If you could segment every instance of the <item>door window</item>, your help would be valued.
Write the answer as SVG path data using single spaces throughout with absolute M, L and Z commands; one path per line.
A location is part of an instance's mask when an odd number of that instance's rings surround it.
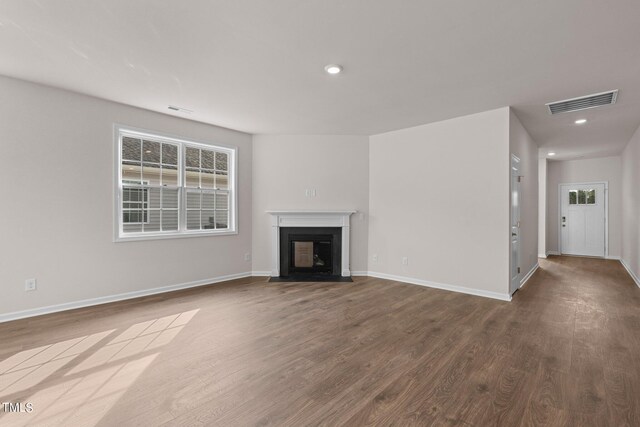
M 596 193 L 595 189 L 582 190 L 571 189 L 569 192 L 569 205 L 592 205 L 596 204 Z

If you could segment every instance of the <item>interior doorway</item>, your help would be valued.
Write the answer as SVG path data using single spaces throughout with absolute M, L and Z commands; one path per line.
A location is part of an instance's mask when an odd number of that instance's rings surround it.
M 510 213 L 510 229 L 511 233 L 510 240 L 511 251 L 510 262 L 510 295 L 520 288 L 521 275 L 519 259 L 520 261 L 520 202 L 521 198 L 520 191 L 520 159 L 513 154 L 511 157 L 511 193 L 510 202 L 511 206 Z
M 572 183 L 559 185 L 559 204 L 560 208 L 559 229 L 559 234 L 560 253 L 570 255 L 601 257 L 606 257 L 607 253 L 608 227 L 608 182 L 596 182 L 594 183 Z

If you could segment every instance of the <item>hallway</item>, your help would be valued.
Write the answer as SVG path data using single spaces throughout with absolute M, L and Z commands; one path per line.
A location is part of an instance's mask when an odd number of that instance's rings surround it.
M 554 425 L 564 425 L 566 421 L 573 420 L 572 425 L 640 425 L 640 291 L 619 261 L 577 257 L 551 256 L 540 260 L 540 269 L 521 290 L 516 293 L 512 302 L 530 327 L 530 339 L 521 355 L 526 358 L 539 359 L 536 390 L 530 397 L 529 420 L 546 421 Z M 536 416 L 537 410 L 542 418 Z

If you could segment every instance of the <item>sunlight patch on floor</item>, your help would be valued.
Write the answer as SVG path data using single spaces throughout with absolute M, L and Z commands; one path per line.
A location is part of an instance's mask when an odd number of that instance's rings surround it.
M 133 325 L 106 345 L 72 369 L 67 375 L 71 375 L 109 363 L 135 356 L 145 351 L 152 350 L 165 345 L 173 339 L 190 319 L 195 315 L 198 310 L 192 310 L 192 311 L 164 317 L 150 321 L 140 323 Z
M 50 345 L 24 351 L 12 356 L 0 363 L 0 394 L 9 395 L 34 387 L 55 372 L 113 332 L 115 330 L 110 330 Z
M 134 324 L 104 345 L 100 344 L 117 330 L 113 329 L 49 345 L 22 351 L 0 362 L 0 401 L 5 402 L 30 402 L 33 406 L 33 412 L 0 412 L 0 425 L 7 426 L 39 425 L 58 426 L 77 425 L 88 426 L 97 424 L 160 353 L 159 349 L 171 342 L 200 309 L 189 311 Z M 77 365 L 69 369 L 65 366 L 76 359 Z

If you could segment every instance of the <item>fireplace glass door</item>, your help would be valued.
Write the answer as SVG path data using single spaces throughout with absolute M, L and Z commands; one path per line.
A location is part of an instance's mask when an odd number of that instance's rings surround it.
M 291 240 L 290 257 L 290 272 L 308 272 L 321 273 L 326 272 L 331 273 L 333 261 L 332 258 L 332 240 L 331 236 L 314 236 L 313 240 L 307 239 L 296 240 L 295 238 Z

